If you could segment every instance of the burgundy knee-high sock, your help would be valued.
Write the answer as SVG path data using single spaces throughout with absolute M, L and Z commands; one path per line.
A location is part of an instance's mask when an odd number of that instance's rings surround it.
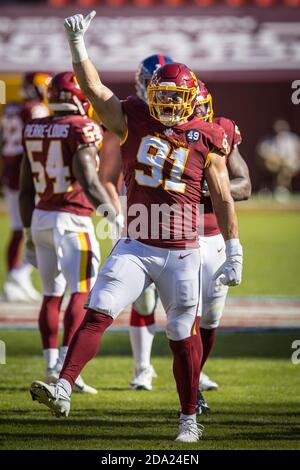
M 96 354 L 98 350 L 102 336 L 107 327 L 111 325 L 113 319 L 107 315 L 96 311 L 92 309 L 88 309 L 85 317 L 81 325 L 72 338 L 64 364 L 63 368 L 60 375 L 60 379 L 64 379 L 70 382 L 72 389 L 76 379 L 84 367 Z
M 141 327 L 145 326 L 149 326 L 153 324 L 155 324 L 155 316 L 154 312 L 149 315 L 143 315 L 139 314 L 132 306 L 130 321 L 130 326 Z
M 60 308 L 63 297 L 59 296 L 44 296 L 42 304 L 39 315 L 39 328 L 42 340 L 43 349 L 58 348 L 58 341 L 59 319 Z
M 11 235 L 11 236 L 7 249 L 7 259 L 8 271 L 10 271 L 15 268 L 17 268 L 20 263 L 21 250 L 23 235 L 23 231 L 21 230 L 14 230 Z
M 84 305 L 88 296 L 88 292 L 81 293 L 77 292 L 72 294 L 64 315 L 64 330 L 63 341 L 62 345 L 68 347 L 74 334 L 81 324 L 86 313 L 86 310 L 84 309 Z
M 199 381 L 200 367 L 202 355 L 202 347 L 201 338 L 199 330 L 199 325 L 194 330 L 195 334 L 183 340 L 177 341 L 169 340 L 169 344 L 173 354 L 173 371 L 176 382 L 178 392 L 181 406 L 181 412 L 186 415 L 191 415 L 195 414 L 195 410 L 197 398 L 197 394 Z M 198 317 L 196 321 L 198 325 L 200 320 Z
M 210 353 L 215 342 L 216 336 L 216 328 L 210 329 L 206 329 L 202 327 L 201 326 L 200 331 L 203 348 L 203 353 L 201 362 L 201 366 L 200 370 L 202 371 L 202 370 L 207 359 L 210 354 Z

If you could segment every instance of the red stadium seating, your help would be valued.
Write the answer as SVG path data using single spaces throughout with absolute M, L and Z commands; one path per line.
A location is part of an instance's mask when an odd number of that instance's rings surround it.
M 281 6 L 294 7 L 300 7 L 300 0 L 48 0 L 48 3 L 52 6 L 57 7 L 61 7 L 69 5 L 76 5 L 84 7 L 102 6 L 115 7 L 130 6 L 135 6 L 143 8 L 157 6 L 182 7 L 195 5 L 201 7 L 221 6 L 238 7 L 250 6 L 265 7 Z

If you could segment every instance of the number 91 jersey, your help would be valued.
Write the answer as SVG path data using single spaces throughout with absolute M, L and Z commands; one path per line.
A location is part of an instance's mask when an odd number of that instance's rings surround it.
M 66 115 L 61 117 L 53 116 L 46 118 L 32 120 L 26 124 L 23 136 L 23 143 L 26 155 L 30 162 L 36 192 L 40 198 L 36 206 L 40 210 L 68 212 L 83 216 L 88 216 L 95 210 L 86 197 L 79 182 L 75 178 L 72 171 L 72 160 L 79 147 L 85 145 L 96 145 L 100 151 L 103 138 L 102 130 L 97 123 L 90 119 L 77 115 Z
M 124 178 L 127 192 L 127 232 L 129 237 L 138 239 L 144 243 L 160 247 L 171 248 L 186 248 L 198 246 L 198 226 L 201 221 L 199 214 L 199 206 L 201 199 L 201 183 L 205 166 L 209 163 L 209 153 L 216 151 L 225 155 L 228 151 L 228 144 L 224 130 L 219 125 L 193 119 L 179 126 L 167 127 L 151 117 L 147 105 L 137 97 L 130 97 L 122 103 L 123 111 L 127 117 L 128 134 L 121 148 Z

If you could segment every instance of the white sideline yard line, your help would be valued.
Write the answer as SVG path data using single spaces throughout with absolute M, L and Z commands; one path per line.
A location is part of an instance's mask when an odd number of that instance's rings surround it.
M 221 328 L 240 328 L 244 329 L 263 328 L 300 328 L 300 298 L 270 298 L 266 297 L 248 298 L 233 298 L 228 298 L 221 324 Z M 30 304 L 12 303 L 0 302 L 0 328 L 37 328 L 37 324 L 39 308 L 39 304 L 34 303 Z M 124 311 L 113 324 L 112 330 L 127 330 L 129 323 L 130 311 L 127 307 Z M 156 322 L 159 329 L 163 329 L 166 319 L 165 314 L 160 303 L 159 303 L 156 314 Z

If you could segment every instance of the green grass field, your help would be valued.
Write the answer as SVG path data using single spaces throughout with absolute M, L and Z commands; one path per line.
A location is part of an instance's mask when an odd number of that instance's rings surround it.
M 174 442 L 177 430 L 177 412 L 179 405 L 172 373 L 172 361 L 165 336 L 159 333 L 154 340 L 153 363 L 158 375 L 152 392 L 128 390 L 128 385 L 134 367 L 127 333 L 106 332 L 99 354 L 86 368 L 83 375 L 88 384 L 98 387 L 98 396 L 73 395 L 71 415 L 68 419 L 55 420 L 46 408 L 31 400 L 28 389 L 33 379 L 43 379 L 44 368 L 38 331 L 17 331 L 0 329 L 0 340 L 5 341 L 7 350 L 7 365 L 0 365 L 0 449 L 96 449 L 100 450 L 133 449 L 157 450 L 194 449 L 300 449 L 300 386 L 299 377 L 300 365 L 293 365 L 290 359 L 292 351 L 291 344 L 295 339 L 300 339 L 300 331 L 271 333 L 220 333 L 213 355 L 206 366 L 206 372 L 221 385 L 219 391 L 206 393 L 206 397 L 212 409 L 211 415 L 200 419 L 206 428 L 203 440 L 195 444 L 179 444 Z M 240 230 L 245 256 L 244 278 L 241 286 L 232 290 L 232 295 L 239 296 L 300 296 L 300 245 L 299 241 L 300 225 L 300 214 L 294 210 L 265 210 L 258 206 L 255 210 L 239 211 Z M 0 263 L 0 290 L 5 277 L 4 252 L 8 237 L 8 222 L 5 214 L 1 212 Z M 103 260 L 110 248 L 109 242 L 101 246 Z M 33 277 L 36 285 L 40 285 L 36 271 Z
M 159 333 L 155 338 L 153 363 L 158 374 L 152 392 L 128 390 L 133 365 L 127 333 L 109 333 L 104 337 L 100 355 L 85 368 L 84 377 L 87 382 L 97 387 L 99 391 L 97 396 L 73 395 L 71 415 L 66 420 L 52 417 L 49 410 L 36 402 L 32 402 L 28 390 L 31 380 L 43 378 L 43 361 L 41 357 L 38 333 L 25 331 L 0 331 L 0 337 L 7 344 L 7 365 L 1 365 L 0 436 L 0 449 L 90 449 L 105 450 L 128 449 L 164 449 L 300 449 L 300 408 L 299 377 L 300 365 L 293 365 L 290 360 L 292 342 L 298 335 L 286 333 L 266 334 L 221 334 L 217 342 L 215 352 L 206 370 L 221 386 L 217 392 L 207 392 L 206 397 L 212 409 L 210 416 L 198 420 L 205 425 L 204 439 L 195 444 L 181 444 L 173 442 L 176 436 L 178 401 L 171 370 L 171 359 L 165 336 Z
M 300 212 L 288 210 L 285 206 L 280 210 L 263 210 L 259 209 L 249 211 L 239 210 L 240 234 L 244 249 L 245 258 L 242 285 L 231 290 L 231 294 L 237 296 L 259 296 L 263 295 L 276 296 L 300 296 L 300 245 L 299 241 L 300 227 Z M 0 263 L 0 290 L 5 277 L 5 264 L 3 258 L 9 234 L 8 220 L 5 213 L 0 213 L 1 234 L 0 241 Z M 112 248 L 109 240 L 101 244 L 102 262 Z M 34 277 L 35 285 L 40 286 L 36 271 Z M 242 208 L 247 203 L 242 203 L 238 206 Z

